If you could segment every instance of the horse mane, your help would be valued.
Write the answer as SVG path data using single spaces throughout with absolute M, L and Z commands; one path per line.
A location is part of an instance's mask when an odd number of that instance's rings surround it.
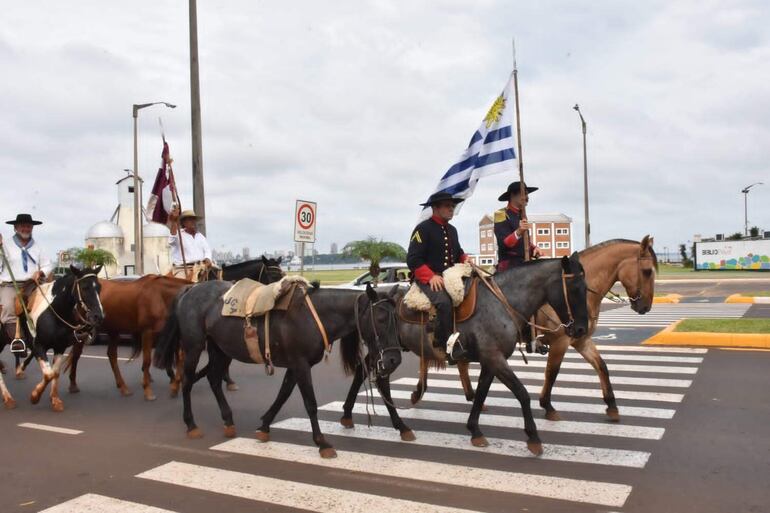
M 627 239 L 611 239 L 591 246 L 579 252 L 579 255 L 589 255 L 606 247 L 618 244 L 627 244 L 640 245 L 640 241 L 636 241 Z M 656 271 L 659 271 L 659 265 L 657 256 L 652 246 L 648 247 Z
M 65 291 L 73 286 L 75 282 L 75 275 L 69 270 L 65 275 L 55 280 L 53 284 L 52 292 L 54 296 L 58 296 L 60 293 Z
M 344 371 L 346 376 L 352 375 L 360 361 L 361 357 L 361 345 L 359 342 L 357 331 L 340 338 L 340 353 Z
M 264 265 L 261 257 L 259 258 L 253 259 L 245 261 L 232 264 L 222 265 L 223 269 L 225 268 L 232 269 L 236 269 L 250 264 L 259 263 Z M 278 259 L 271 258 L 267 258 L 268 263 L 272 265 L 276 263 Z

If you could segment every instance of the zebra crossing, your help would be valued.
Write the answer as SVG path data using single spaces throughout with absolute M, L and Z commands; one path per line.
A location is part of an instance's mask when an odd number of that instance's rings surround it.
M 245 436 L 214 444 L 207 451 L 236 458 L 204 463 L 186 461 L 183 455 L 138 473 L 135 478 L 145 486 L 171 487 L 184 495 L 213 493 L 223 501 L 240 500 L 227 511 L 244 511 L 242 502 L 320 512 L 448 512 L 503 511 L 488 504 L 489 493 L 497 494 L 531 511 L 550 511 L 556 503 L 573 511 L 621 511 L 634 489 L 634 477 L 643 473 L 694 380 L 708 350 L 696 348 L 664 348 L 623 345 L 599 346 L 608 364 L 623 422 L 608 423 L 594 371 L 581 361 L 569 362 L 576 365 L 560 376 L 554 391 L 554 404 L 565 420 L 545 421 L 537 402 L 546 356 L 530 355 L 530 371 L 524 371 L 522 362 L 514 359 L 510 362 L 530 393 L 544 448 L 543 455 L 536 458 L 527 450 L 519 403 L 503 385 L 494 382 L 480 421 L 490 446 L 482 448 L 471 446 L 465 425 L 469 409 L 454 368 L 431 372 L 427 392 L 419 406 L 410 408 L 409 397 L 418 380 L 406 376 L 392 381 L 392 394 L 402 418 L 416 432 L 416 441 L 401 442 L 375 389 L 371 405 L 366 392 L 360 392 L 353 411 L 356 427 L 347 430 L 338 423 L 343 403 L 334 401 L 319 406 L 320 427 L 338 449 L 338 458 L 323 461 L 309 441 L 310 424 L 306 417 L 290 417 L 273 424 L 272 441 L 264 444 Z M 138 496 L 135 501 L 88 493 L 43 511 L 50 513 L 93 511 L 129 513 L 174 513 Z M 461 505 L 443 498 L 441 490 L 459 486 L 464 491 Z M 273 473 L 276 464 L 313 469 L 309 475 L 289 472 Z M 478 365 L 472 365 L 471 376 L 478 375 Z
M 598 323 L 599 327 L 613 328 L 654 327 L 664 328 L 675 322 L 685 318 L 738 318 L 743 317 L 750 307 L 750 304 L 704 303 L 680 303 L 678 304 L 657 304 L 646 314 L 640 315 L 633 311 L 629 305 L 601 312 Z

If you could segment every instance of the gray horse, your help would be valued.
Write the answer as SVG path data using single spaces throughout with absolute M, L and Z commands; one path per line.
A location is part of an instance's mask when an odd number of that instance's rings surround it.
M 491 278 L 503 293 L 507 306 L 483 284 L 478 285 L 476 312 L 469 319 L 457 325 L 457 330 L 461 333 L 460 340 L 468 350 L 472 360 L 482 364 L 473 406 L 467 424 L 472 436 L 471 443 L 476 446 L 489 445 L 478 426 L 479 417 L 491 383 L 495 377 L 508 387 L 521 404 L 525 432 L 528 438 L 527 445 L 532 454 L 542 454 L 542 446 L 531 411 L 529 394 L 506 361 L 514 351 L 521 330 L 527 321 L 545 304 L 549 304 L 555 311 L 570 337 L 582 337 L 587 333 L 588 317 L 584 272 L 577 253 L 573 253 L 571 257 L 535 261 L 505 271 Z M 403 347 L 435 363 L 443 361 L 444 353 L 433 348 L 422 326 L 400 322 L 399 327 L 400 340 Z M 405 440 L 414 440 L 414 434 L 400 417 L 391 400 L 388 379 L 376 381 L 394 426 Z M 343 408 L 342 426 L 353 428 L 352 410 L 365 373 L 364 369 L 358 368 Z
M 164 369 L 173 364 L 180 347 L 184 354 L 184 371 L 182 383 L 184 410 L 183 416 L 189 438 L 197 438 L 203 435 L 193 420 L 190 395 L 193 383 L 205 375 L 217 400 L 225 426 L 225 436 L 235 437 L 233 416 L 221 387 L 223 374 L 233 359 L 246 363 L 254 363 L 244 340 L 244 319 L 222 316 L 223 295 L 232 284 L 215 281 L 196 284 L 181 292 L 175 301 L 165 327 L 158 339 L 153 362 L 156 367 Z M 351 369 L 363 359 L 360 353 L 361 341 L 365 342 L 378 376 L 388 376 L 401 362 L 401 350 L 398 342 L 394 295 L 396 287 L 388 294 L 379 295 L 369 285 L 365 293 L 349 290 L 311 288 L 307 293 L 330 342 L 340 339 L 345 367 Z M 334 449 L 324 438 L 317 419 L 317 405 L 312 383 L 311 367 L 323 359 L 325 344 L 321 329 L 315 320 L 304 293 L 295 293 L 286 311 L 271 311 L 269 323 L 270 343 L 273 365 L 287 369 L 277 398 L 262 418 L 263 422 L 256 436 L 263 443 L 269 440 L 270 425 L 296 385 L 300 390 L 312 426 L 313 438 L 323 458 L 336 457 Z M 195 373 L 201 354 L 207 348 L 210 359 L 205 372 Z M 264 317 L 257 321 L 260 349 L 264 355 Z

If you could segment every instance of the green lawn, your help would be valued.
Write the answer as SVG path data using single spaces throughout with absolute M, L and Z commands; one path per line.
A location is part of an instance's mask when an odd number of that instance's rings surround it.
M 770 333 L 770 319 L 684 319 L 675 329 L 676 332 L 700 332 L 723 333 Z
M 770 274 L 765 272 L 747 271 L 695 271 L 692 269 L 686 269 L 682 267 L 674 266 L 660 263 L 658 277 L 661 279 L 705 279 L 712 278 L 727 279 L 750 278 L 766 278 L 770 279 Z
M 303 276 L 310 281 L 318 280 L 323 285 L 336 285 L 352 281 L 355 278 L 367 271 L 364 269 L 348 269 L 344 270 L 331 270 L 305 271 Z M 290 271 L 288 275 L 298 275 L 299 271 Z
M 741 293 L 742 296 L 749 297 L 770 297 L 770 291 L 755 291 L 753 292 L 749 292 Z

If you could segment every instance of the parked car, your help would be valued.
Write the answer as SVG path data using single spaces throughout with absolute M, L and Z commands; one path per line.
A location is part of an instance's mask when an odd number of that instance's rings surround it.
M 380 265 L 380 274 L 378 278 L 378 285 L 380 286 L 397 284 L 405 288 L 409 287 L 410 271 L 405 263 L 388 263 Z M 364 290 L 367 284 L 372 282 L 372 275 L 368 270 L 350 282 L 333 286 L 336 288 L 353 289 L 357 289 Z

